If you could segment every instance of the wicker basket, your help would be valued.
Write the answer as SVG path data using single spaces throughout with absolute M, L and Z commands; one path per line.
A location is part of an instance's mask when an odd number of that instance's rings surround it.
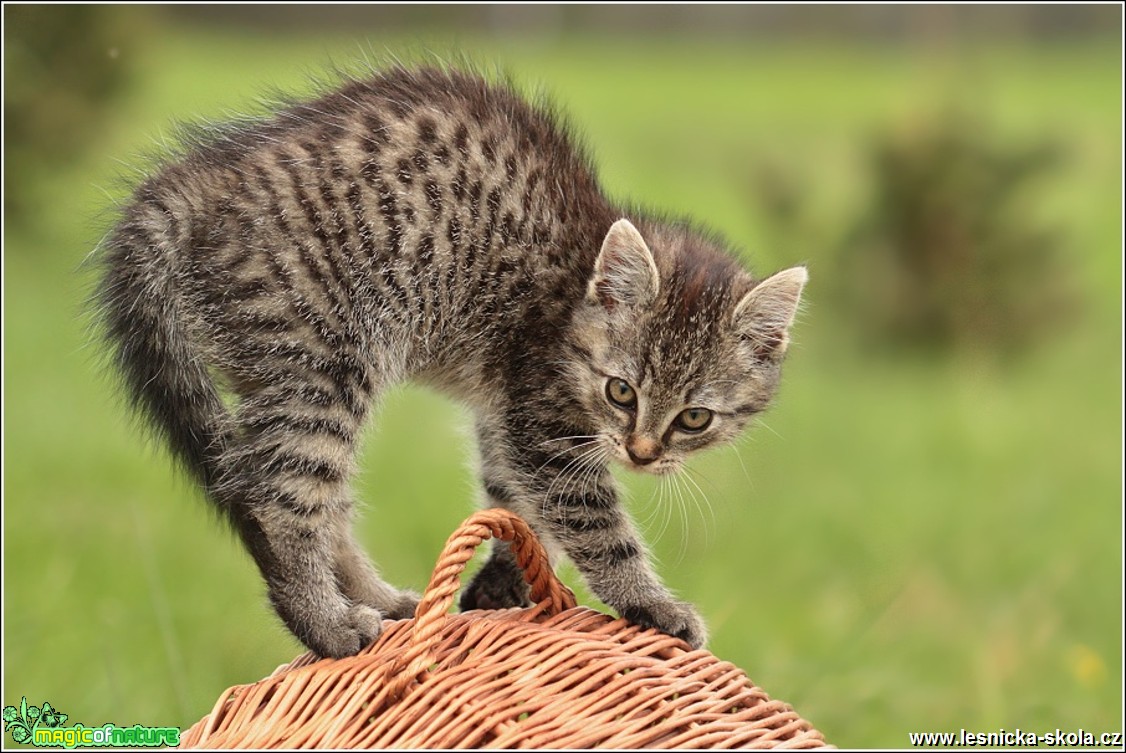
M 386 622 L 381 637 L 356 656 L 335 661 L 305 654 L 258 683 L 231 688 L 221 695 L 211 713 L 181 736 L 181 746 L 215 748 L 269 747 L 398 748 L 705 748 L 825 747 L 825 739 L 785 703 L 772 700 L 736 667 L 704 650 L 691 651 L 683 641 L 577 605 L 571 591 L 554 576 L 542 547 L 523 520 L 503 510 L 488 510 L 472 516 L 449 538 L 413 619 Z M 538 604 L 529 608 L 449 614 L 461 575 L 475 548 L 491 536 L 510 542 Z

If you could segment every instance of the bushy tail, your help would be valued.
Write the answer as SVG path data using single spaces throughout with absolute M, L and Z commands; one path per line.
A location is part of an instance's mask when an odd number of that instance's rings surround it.
M 95 296 L 104 332 L 132 403 L 147 417 L 155 430 L 167 443 L 177 460 L 208 490 L 211 497 L 222 505 L 216 492 L 220 481 L 221 459 L 227 442 L 224 433 L 229 417 L 216 386 L 199 353 L 194 351 L 183 318 L 183 303 L 175 288 L 175 241 L 168 228 L 142 206 L 135 206 L 110 236 L 100 260 L 104 270 Z

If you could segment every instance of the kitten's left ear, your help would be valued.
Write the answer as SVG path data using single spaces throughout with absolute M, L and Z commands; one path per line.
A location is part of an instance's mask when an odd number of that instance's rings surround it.
M 756 358 L 777 358 L 784 354 L 789 341 L 788 332 L 797 311 L 802 291 L 808 279 L 808 271 L 803 267 L 795 267 L 781 271 L 761 282 L 741 299 L 736 307 L 733 316 L 733 326 L 750 347 Z
M 659 290 L 659 280 L 658 271 L 650 249 L 634 225 L 626 219 L 620 219 L 612 225 L 605 238 L 589 284 L 587 296 L 589 300 L 598 302 L 610 312 L 617 304 L 640 307 L 647 305 L 654 300 Z

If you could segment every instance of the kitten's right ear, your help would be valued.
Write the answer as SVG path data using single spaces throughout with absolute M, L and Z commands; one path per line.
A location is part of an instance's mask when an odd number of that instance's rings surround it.
M 735 329 L 748 345 L 755 358 L 776 359 L 784 353 L 789 341 L 789 329 L 798 310 L 802 291 L 808 280 L 808 271 L 800 266 L 781 271 L 761 282 L 742 298 L 735 308 L 733 322 Z
M 657 268 L 651 252 L 638 230 L 626 219 L 620 219 L 612 225 L 605 238 L 588 287 L 587 300 L 599 303 L 609 312 L 618 304 L 634 307 L 646 306 L 654 300 L 659 290 L 659 277 Z

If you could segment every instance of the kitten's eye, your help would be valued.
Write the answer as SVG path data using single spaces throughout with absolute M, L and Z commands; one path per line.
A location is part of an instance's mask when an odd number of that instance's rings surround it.
M 704 408 L 690 408 L 681 412 L 677 417 L 675 421 L 677 428 L 685 432 L 694 433 L 704 430 L 711 422 L 713 415 L 712 411 Z
M 637 397 L 635 391 L 625 380 L 618 378 L 612 378 L 607 382 L 606 389 L 606 395 L 611 404 L 624 409 L 631 409 L 635 407 L 637 403 Z

